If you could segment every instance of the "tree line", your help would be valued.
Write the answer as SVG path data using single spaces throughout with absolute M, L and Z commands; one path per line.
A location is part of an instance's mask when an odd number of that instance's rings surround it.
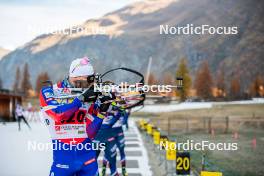
M 40 73 L 37 78 L 35 84 L 35 88 L 34 90 L 30 80 L 30 75 L 28 65 L 26 62 L 23 68 L 22 75 L 19 67 L 16 68 L 15 80 L 14 81 L 12 90 L 16 93 L 22 93 L 26 96 L 24 97 L 31 97 L 38 96 L 42 86 L 42 82 L 50 79 L 48 73 L 46 72 Z
M 184 58 L 180 60 L 176 72 L 174 79 L 170 73 L 170 78 L 167 73 L 159 80 L 155 78 L 154 74 L 150 74 L 149 79 L 149 84 L 157 84 L 161 83 L 165 84 L 169 84 L 173 82 L 173 80 L 175 84 L 175 78 L 179 77 L 183 77 L 183 88 L 176 91 L 176 95 L 180 98 L 181 101 L 186 101 L 189 97 L 195 98 L 202 101 L 215 100 L 225 100 L 225 101 L 229 100 L 233 100 L 248 99 L 252 97 L 264 97 L 264 82 L 263 78 L 259 75 L 256 76 L 246 90 L 242 90 L 241 85 L 241 81 L 239 75 L 237 75 L 227 81 L 224 71 L 225 70 L 219 69 L 214 77 L 212 73 L 211 73 L 208 62 L 206 61 L 201 62 L 198 68 L 194 74 L 194 78 L 192 79 L 189 67 L 188 66 L 187 60 L 188 59 Z
M 194 98 L 194 97 L 205 101 L 210 100 L 232 100 L 247 99 L 251 97 L 264 97 L 264 82 L 263 78 L 259 75 L 256 76 L 246 90 L 242 90 L 241 85 L 240 79 L 238 75 L 228 80 L 226 79 L 225 75 L 224 70 L 218 70 L 215 77 L 211 72 L 207 61 L 203 61 L 198 68 L 194 74 L 194 76 L 192 79 L 191 75 L 187 60 L 186 58 L 182 58 L 179 63 L 176 70 L 176 74 L 166 73 L 162 76 L 161 80 L 156 79 L 155 75 L 151 73 L 149 74 L 148 83 L 149 85 L 162 83 L 168 85 L 174 85 L 176 77 L 183 77 L 183 89 L 172 92 L 169 96 L 175 95 L 179 97 L 181 101 L 185 101 L 190 97 Z M 39 96 L 38 95 L 42 86 L 42 81 L 51 80 L 47 72 L 43 72 L 38 75 L 36 80 L 34 90 L 30 80 L 30 75 L 28 65 L 26 62 L 23 67 L 22 74 L 19 67 L 17 67 L 15 76 L 15 80 L 13 86 L 13 91 L 18 93 L 23 93 L 27 97 Z M 0 78 L 0 88 L 2 88 L 2 81 Z

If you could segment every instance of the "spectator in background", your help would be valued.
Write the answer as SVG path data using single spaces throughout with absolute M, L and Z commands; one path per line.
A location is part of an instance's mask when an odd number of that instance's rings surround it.
M 31 129 L 30 125 L 28 123 L 25 118 L 23 114 L 24 110 L 22 106 L 19 104 L 17 104 L 16 107 L 15 114 L 17 118 L 18 122 L 19 130 L 20 132 L 21 128 L 20 123 L 22 119 L 29 128 L 30 129 Z
M 27 111 L 32 112 L 33 112 L 33 108 L 31 103 L 29 102 L 28 101 L 27 107 Z

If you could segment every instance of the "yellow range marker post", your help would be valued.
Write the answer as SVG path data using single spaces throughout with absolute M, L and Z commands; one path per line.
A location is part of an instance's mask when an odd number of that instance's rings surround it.
M 201 171 L 201 176 L 221 176 L 224 175 L 220 172 L 213 172 L 205 171 Z
M 176 160 L 176 142 L 168 141 L 166 143 L 166 159 L 172 161 L 172 160 Z
M 153 125 L 149 124 L 147 126 L 147 134 L 151 135 L 152 133 L 152 129 Z
M 140 126 L 141 130 L 145 130 L 145 126 L 147 122 L 144 120 L 140 120 Z
M 166 148 L 166 141 L 168 141 L 168 140 L 167 136 L 160 136 L 160 140 L 159 144 L 162 150 L 165 150 Z
M 160 143 L 160 132 L 156 130 L 153 132 L 153 140 L 154 144 L 159 145 Z

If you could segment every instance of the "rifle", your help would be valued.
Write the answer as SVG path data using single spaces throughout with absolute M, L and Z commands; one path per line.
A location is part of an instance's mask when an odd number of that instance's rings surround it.
M 145 93 L 143 89 L 139 89 L 135 91 L 133 91 L 134 95 L 122 95 L 122 92 L 119 96 L 117 93 L 116 99 L 103 103 L 112 103 L 112 106 L 117 106 L 118 108 L 127 109 L 131 109 L 137 106 L 140 106 L 144 104 L 145 97 Z M 118 70 L 123 70 L 131 73 L 136 75 L 140 77 L 140 80 L 135 84 L 141 84 L 139 85 L 144 86 L 144 77 L 142 74 L 135 70 L 128 68 L 123 67 L 119 67 L 119 68 L 112 69 L 102 74 L 102 75 L 98 74 L 95 76 L 96 84 L 100 84 L 107 85 L 111 84 L 113 85 L 114 83 L 110 81 L 105 81 L 103 80 L 105 76 L 109 74 Z M 52 98 L 57 99 L 69 99 L 79 97 L 83 95 L 87 89 L 79 88 L 58 88 L 57 90 L 62 92 L 64 90 L 70 91 L 70 93 L 76 93 L 74 94 L 65 93 L 65 95 L 55 96 Z M 45 111 L 52 109 L 54 109 L 58 106 L 53 105 L 49 105 L 41 108 Z M 110 92 L 98 92 L 100 93 L 99 98 L 103 97 L 104 96 L 108 96 Z M 52 87 L 53 85 L 51 81 L 45 81 L 44 84 L 48 84 Z M 95 98 L 93 97 L 87 97 L 90 98 Z M 130 92 L 125 92 L 128 93 Z

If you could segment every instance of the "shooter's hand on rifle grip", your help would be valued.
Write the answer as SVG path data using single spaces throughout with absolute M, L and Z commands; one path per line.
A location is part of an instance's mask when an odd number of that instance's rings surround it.
M 113 93 L 109 93 L 111 94 L 104 96 L 100 98 L 99 97 L 100 103 L 100 108 L 99 106 L 100 112 L 105 112 L 112 111 L 108 108 L 112 108 L 110 106 L 112 102 L 115 98 L 114 94 Z
M 95 93 L 94 88 L 93 86 L 91 87 L 84 92 L 80 97 L 81 100 L 85 102 L 95 102 L 100 94 L 101 94 L 100 92 L 96 92 Z

